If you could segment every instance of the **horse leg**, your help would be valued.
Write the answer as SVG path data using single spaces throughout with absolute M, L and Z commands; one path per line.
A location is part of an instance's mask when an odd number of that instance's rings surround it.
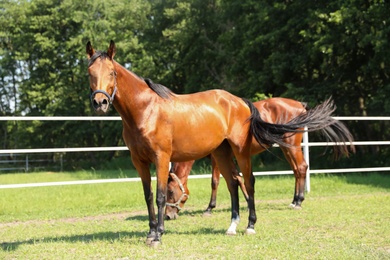
M 248 194 L 246 190 L 245 185 L 242 178 L 239 174 L 237 170 L 236 175 L 236 177 L 242 192 L 247 202 L 249 198 L 248 195 Z
M 211 187 L 212 191 L 209 204 L 207 208 L 204 213 L 204 216 L 210 216 L 212 211 L 216 206 L 217 191 L 220 179 L 220 171 L 216 163 L 214 158 L 211 155 L 212 167 L 212 172 Z M 233 174 L 234 178 L 236 178 L 246 200 L 248 200 L 248 194 L 247 194 L 245 186 L 241 176 L 240 176 L 238 171 L 236 170 Z
M 253 175 L 251 163 L 251 158 L 249 153 L 245 154 L 246 153 L 235 153 L 236 159 L 240 169 L 243 174 L 244 179 L 244 183 L 245 189 L 247 193 L 247 200 L 249 212 L 248 223 L 248 225 L 245 233 L 249 235 L 254 234 L 256 233 L 254 227 L 255 224 L 257 220 L 256 212 L 255 210 L 254 191 L 255 179 Z
M 236 170 L 233 160 L 233 156 L 231 148 L 229 144 L 225 141 L 212 153 L 217 165 L 226 181 L 231 198 L 231 224 L 229 228 L 226 233 L 228 235 L 236 235 L 236 228 L 240 220 L 239 213 L 239 206 L 238 187 L 238 183 L 237 179 L 233 177 Z
M 158 212 L 157 232 L 155 237 L 151 244 L 153 246 L 158 246 L 161 242 L 161 236 L 165 233 L 164 222 L 164 211 L 166 202 L 169 171 L 170 156 L 164 154 L 160 154 L 157 158 L 156 166 L 157 186 L 157 192 L 156 201 Z
M 217 191 L 220 179 L 220 171 L 215 160 L 213 156 L 211 156 L 212 170 L 211 186 L 211 190 L 212 190 L 209 204 L 207 208 L 204 213 L 205 216 L 210 216 L 211 214 L 212 208 L 213 210 L 216 206 Z
M 307 170 L 308 166 L 304 158 L 300 144 L 296 147 L 293 146 L 288 148 L 283 146 L 282 150 L 294 173 L 295 179 L 295 188 L 293 200 L 289 207 L 296 209 L 301 209 L 302 207 L 301 205 L 304 199 L 304 194 L 306 175 Z
M 155 238 L 157 234 L 157 222 L 155 214 L 154 204 L 153 197 L 153 192 L 151 184 L 151 177 L 150 173 L 149 164 L 143 163 L 135 158 L 137 157 L 133 155 L 132 157 L 132 161 L 141 179 L 144 192 L 144 196 L 146 203 L 148 211 L 149 221 L 149 230 L 146 241 L 146 244 L 150 245 Z

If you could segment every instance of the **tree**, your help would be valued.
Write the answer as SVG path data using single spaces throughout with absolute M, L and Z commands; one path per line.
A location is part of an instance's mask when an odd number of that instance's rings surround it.
M 116 60 L 139 75 L 163 84 L 178 93 L 187 93 L 216 88 L 225 89 L 241 97 L 284 96 L 307 102 L 312 107 L 332 95 L 336 103 L 338 115 L 387 115 L 390 111 L 390 102 L 387 98 L 390 92 L 389 70 L 390 50 L 389 4 L 380 0 L 315 1 L 217 0 L 155 0 L 79 1 L 29 0 L 15 1 L 1 1 L 0 12 L 0 91 L 1 95 L 0 115 L 92 115 L 89 97 L 85 44 L 90 39 L 95 48 L 105 50 L 110 40 L 115 40 L 118 50 Z M 3 148 L 95 146 L 112 146 L 121 142 L 121 126 L 115 122 L 82 126 L 76 122 L 6 122 L 0 126 Z M 370 126 L 360 123 L 350 126 L 357 140 L 367 140 L 379 136 L 384 140 L 389 137 L 388 123 L 379 122 Z M 113 154 L 87 154 L 80 157 L 112 158 Z
M 142 46 L 138 43 L 137 38 L 147 21 L 146 14 L 149 4 L 142 1 L 116 1 L 116 3 L 108 3 L 104 1 L 67 1 L 39 0 L 37 1 L 7 1 L 1 9 L 3 14 L 1 21 L 1 62 L 7 70 L 1 71 L 1 77 L 4 84 L 0 91 L 7 94 L 2 99 L 12 99 L 10 89 L 17 89 L 17 102 L 14 107 L 14 111 L 9 111 L 14 115 L 33 115 L 60 116 L 75 115 L 79 116 L 92 114 L 89 98 L 89 84 L 87 76 L 87 64 L 85 50 L 85 46 L 88 40 L 92 40 L 97 47 L 107 48 L 110 39 L 117 40 L 118 49 L 127 55 L 118 55 L 119 59 L 136 59 L 143 61 L 135 55 L 135 51 L 142 53 Z M 34 148 L 57 147 L 98 146 L 114 146 L 121 142 L 121 125 L 116 122 L 111 122 L 103 124 L 81 125 L 76 122 L 60 122 L 8 122 L 6 127 L 2 127 L 3 135 L 14 137 L 3 144 L 3 148 Z M 97 155 L 90 153 L 83 158 L 111 158 L 113 154 L 102 153 Z M 80 159 L 84 156 L 69 154 L 67 160 Z M 136 62 L 138 68 L 147 67 L 146 63 Z M 127 61 L 126 65 L 130 66 L 131 62 Z

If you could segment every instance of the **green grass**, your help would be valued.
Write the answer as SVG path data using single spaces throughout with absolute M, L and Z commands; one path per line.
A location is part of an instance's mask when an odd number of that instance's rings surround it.
M 165 258 L 188 259 L 384 259 L 390 259 L 390 174 L 355 174 L 333 175 L 323 174 L 311 175 L 312 191 L 307 195 L 301 211 L 287 208 L 292 199 L 294 176 L 256 177 L 256 205 L 258 220 L 256 226 L 257 235 L 251 236 L 244 236 L 247 219 L 246 203 L 241 198 L 241 222 L 238 228 L 238 235 L 233 237 L 226 236 L 225 232 L 230 223 L 230 200 L 225 183 L 222 180 L 218 194 L 218 205 L 212 217 L 203 217 L 202 213 L 208 202 L 210 194 L 210 179 L 194 179 L 189 181 L 190 197 L 178 221 L 165 221 L 166 233 L 163 237 L 163 244 L 157 249 L 147 247 L 144 243 L 148 229 L 148 221 L 141 183 L 117 183 L 11 189 L 0 189 L 0 259 L 161 259 Z M 72 179 L 95 179 L 99 176 L 122 176 L 117 172 L 113 173 L 85 172 L 75 173 L 56 173 L 12 174 L 0 175 L 0 184 L 67 180 Z

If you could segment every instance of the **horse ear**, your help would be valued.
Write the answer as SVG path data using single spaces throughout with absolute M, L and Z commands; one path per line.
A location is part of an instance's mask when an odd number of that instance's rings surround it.
M 86 46 L 86 52 L 89 60 L 91 57 L 92 57 L 95 52 L 95 51 L 92 46 L 90 41 L 89 40 Z
M 108 56 L 112 59 L 113 59 L 116 53 L 116 49 L 115 44 L 113 40 L 111 40 L 110 43 L 110 45 L 107 51 Z

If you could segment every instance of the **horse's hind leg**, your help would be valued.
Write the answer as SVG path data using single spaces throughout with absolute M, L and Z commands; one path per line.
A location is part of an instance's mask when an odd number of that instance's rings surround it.
M 301 209 L 301 206 L 304 199 L 304 194 L 306 175 L 307 170 L 308 166 L 304 158 L 300 145 L 296 146 L 290 147 L 289 148 L 283 147 L 282 150 L 294 173 L 295 179 L 295 188 L 293 200 L 290 206 L 296 209 Z
M 205 216 L 207 216 L 211 215 L 211 212 L 216 206 L 217 190 L 219 185 L 220 177 L 220 171 L 215 160 L 213 156 L 211 156 L 212 169 L 211 188 L 212 192 L 211 193 L 210 201 L 207 208 L 204 213 Z
M 248 194 L 245 187 L 245 183 L 244 183 L 242 178 L 239 174 L 237 170 L 237 172 L 236 177 L 238 181 L 239 185 L 239 187 L 240 187 L 243 194 L 246 200 L 247 202 L 249 198 L 248 195 Z
M 236 235 L 236 228 L 238 224 L 240 219 L 239 214 L 239 207 L 238 186 L 238 182 L 236 178 L 234 178 L 234 173 L 236 170 L 235 165 L 233 161 L 233 156 L 231 148 L 229 144 L 225 140 L 212 154 L 221 173 L 225 179 L 231 198 L 231 224 L 229 228 L 225 234 L 232 235 Z
M 216 206 L 217 191 L 218 189 L 220 178 L 220 171 L 216 163 L 214 158 L 211 156 L 212 166 L 212 170 L 211 187 L 212 191 L 211 194 L 210 201 L 207 208 L 204 213 L 205 216 L 210 216 L 212 212 L 212 211 Z M 241 189 L 246 200 L 248 200 L 248 195 L 245 187 L 242 178 L 236 168 L 235 169 L 235 172 L 231 174 L 233 174 L 233 178 L 237 179 L 239 185 Z
M 244 153 L 242 149 L 240 154 L 237 148 L 234 153 L 238 164 L 244 178 L 244 184 L 247 197 L 246 196 L 249 211 L 248 224 L 246 231 L 246 234 L 250 235 L 251 234 L 255 234 L 254 226 L 257 220 L 256 212 L 255 210 L 254 189 L 255 179 L 252 171 L 250 151 L 245 152 Z M 244 194 L 245 196 L 245 192 L 243 190 Z

